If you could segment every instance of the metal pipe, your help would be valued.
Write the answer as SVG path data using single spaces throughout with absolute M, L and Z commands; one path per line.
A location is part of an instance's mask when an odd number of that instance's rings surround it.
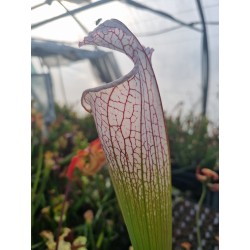
M 59 19 L 62 18 L 66 17 L 70 15 L 73 15 L 82 11 L 89 9 L 93 7 L 97 7 L 97 6 L 105 4 L 114 0 L 100 0 L 100 1 L 92 3 L 76 9 L 70 11 L 54 17 L 48 19 L 32 25 L 31 28 L 32 29 L 34 29 L 51 22 Z
M 199 12 L 202 24 L 203 29 L 202 54 L 202 115 L 206 117 L 207 107 L 208 92 L 209 86 L 209 56 L 208 39 L 206 26 L 205 19 L 202 6 L 200 0 L 196 0 L 197 5 Z

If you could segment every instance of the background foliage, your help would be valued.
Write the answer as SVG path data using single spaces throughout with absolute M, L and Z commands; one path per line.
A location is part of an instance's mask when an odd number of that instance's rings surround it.
M 41 234 L 50 231 L 56 239 L 59 218 L 61 213 L 67 181 L 65 177 L 66 170 L 72 157 L 80 149 L 86 148 L 89 142 L 98 137 L 92 116 L 88 115 L 84 118 L 79 118 L 70 107 L 62 107 L 56 106 L 56 119 L 52 124 L 44 125 L 42 115 L 32 108 L 32 136 L 31 140 L 32 148 L 31 156 L 32 160 L 32 229 L 32 249 L 45 250 L 48 246 Z M 71 243 L 80 236 L 85 236 L 87 240 L 86 247 L 90 250 L 125 250 L 129 250 L 130 242 L 109 176 L 107 167 L 104 167 L 100 172 L 93 176 L 84 176 L 80 173 L 73 179 L 70 193 L 66 203 L 66 211 L 63 220 L 63 226 L 71 229 L 70 233 L 65 237 L 65 241 Z M 180 190 L 189 188 L 191 194 L 190 198 L 195 201 L 199 195 L 200 184 L 195 180 L 195 170 L 198 165 L 218 169 L 218 129 L 206 119 L 191 114 L 183 119 L 180 115 L 176 117 L 166 116 L 166 120 L 170 142 L 173 173 L 173 185 Z

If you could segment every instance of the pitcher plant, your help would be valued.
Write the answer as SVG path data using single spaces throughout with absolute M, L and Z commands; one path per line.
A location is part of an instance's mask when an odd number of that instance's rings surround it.
M 81 101 L 84 108 L 93 115 L 99 136 L 109 167 L 109 171 L 116 194 L 128 231 L 134 250 L 172 250 L 172 216 L 171 193 L 171 172 L 169 146 L 161 99 L 151 60 L 153 49 L 145 48 L 128 28 L 121 22 L 115 19 L 110 19 L 98 25 L 78 46 L 89 45 L 106 47 L 126 54 L 134 63 L 134 67 L 129 73 L 114 81 L 95 88 L 89 89 L 83 92 Z

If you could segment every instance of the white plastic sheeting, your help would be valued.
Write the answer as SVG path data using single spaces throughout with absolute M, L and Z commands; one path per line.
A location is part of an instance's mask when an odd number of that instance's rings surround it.
M 136 34 L 143 45 L 154 48 L 154 52 L 152 58 L 153 67 L 157 78 L 164 109 L 167 113 L 172 114 L 178 112 L 181 108 L 183 113 L 187 113 L 191 111 L 197 113 L 201 112 L 202 87 L 201 72 L 201 51 L 202 33 L 185 27 L 166 32 L 170 28 L 178 26 L 176 23 L 164 17 L 154 13 L 136 8 L 121 1 L 111 1 L 111 2 L 77 13 L 75 16 L 87 30 L 92 31 L 96 26 L 96 22 L 100 17 L 103 20 L 114 18 L 121 20 L 134 34 Z M 94 74 L 87 62 L 81 63 L 77 62 L 69 67 L 62 67 L 62 74 L 67 96 L 67 100 L 70 104 L 74 104 L 76 109 L 81 114 L 85 114 L 80 105 L 80 99 L 82 91 L 86 88 L 96 86 L 98 83 Z M 67 16 L 39 27 L 32 29 L 32 37 L 60 41 L 68 42 L 77 47 L 78 42 L 86 35 L 83 30 L 71 16 Z M 218 124 L 218 86 L 219 82 L 218 65 L 218 25 L 207 25 L 208 32 L 210 59 L 210 73 L 207 114 L 210 119 Z M 152 8 L 166 12 L 186 23 L 195 22 L 199 22 L 200 18 L 196 4 L 196 1 L 184 0 L 157 0 L 153 1 L 145 0 L 137 0 L 138 3 L 144 4 Z M 46 4 L 41 7 L 32 10 L 32 25 L 66 12 L 64 8 L 56 1 L 52 1 L 51 5 Z M 202 4 L 204 8 L 206 22 L 218 22 L 218 0 L 203 0 Z M 115 56 L 123 74 L 127 73 L 132 67 L 132 63 L 123 55 L 117 53 Z M 60 102 L 64 102 L 63 97 L 58 88 L 59 76 L 58 69 L 52 69 L 52 75 L 54 83 L 56 100 Z M 91 2 L 80 1 L 83 3 L 78 5 L 65 1 L 61 1 L 67 9 L 74 10 Z M 44 1 L 32 0 L 32 7 Z M 201 29 L 201 24 L 194 27 Z M 90 1 L 94 3 L 99 1 Z

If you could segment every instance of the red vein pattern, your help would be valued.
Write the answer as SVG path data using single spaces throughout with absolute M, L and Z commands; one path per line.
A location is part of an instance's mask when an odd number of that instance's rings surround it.
M 134 63 L 134 67 L 131 72 L 117 80 L 99 87 L 84 91 L 82 97 L 82 104 L 88 111 L 93 113 L 96 125 L 110 168 L 110 172 L 133 245 L 135 249 L 171 249 L 166 247 L 166 233 L 171 233 L 170 222 L 166 221 L 171 217 L 171 211 L 165 207 L 171 204 L 171 187 L 169 150 L 162 106 L 158 87 L 151 62 L 152 49 L 144 47 L 124 24 L 117 20 L 111 19 L 101 24 L 82 41 L 79 45 L 91 44 L 116 50 L 126 54 Z M 138 219 L 132 222 L 133 216 L 139 217 L 136 210 L 140 211 L 147 225 L 147 237 L 155 239 L 156 243 L 149 239 L 145 240 L 141 234 L 136 235 L 135 227 L 142 231 L 146 224 Z M 163 224 L 160 232 L 155 232 L 159 225 Z M 160 240 L 155 234 L 162 234 Z

